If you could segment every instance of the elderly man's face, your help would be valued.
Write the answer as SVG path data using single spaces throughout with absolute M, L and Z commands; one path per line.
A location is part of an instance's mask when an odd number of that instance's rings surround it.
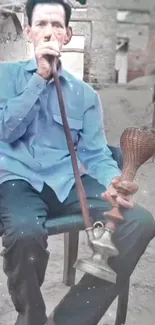
M 64 8 L 60 5 L 54 4 L 39 4 L 35 6 L 32 17 L 32 22 L 31 26 L 27 27 L 27 31 L 26 32 L 29 39 L 33 44 L 35 49 L 35 47 L 41 42 L 48 41 L 57 41 L 59 45 L 60 50 L 61 50 L 63 45 L 68 43 L 70 41 L 71 37 L 71 29 L 66 27 L 65 18 L 66 20 Z

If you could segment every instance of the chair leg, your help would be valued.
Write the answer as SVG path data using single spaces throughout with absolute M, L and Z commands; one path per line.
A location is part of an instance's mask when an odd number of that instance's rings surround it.
M 115 325 L 124 325 L 126 321 L 127 312 L 128 306 L 129 292 L 130 280 L 128 280 L 124 287 L 122 292 L 120 293 L 118 298 L 117 313 L 116 318 Z
M 67 286 L 72 286 L 75 284 L 75 280 L 76 270 L 73 266 L 77 258 L 78 252 L 79 235 L 79 231 L 75 230 L 72 230 L 68 233 L 64 233 L 64 262 L 63 279 L 63 283 Z

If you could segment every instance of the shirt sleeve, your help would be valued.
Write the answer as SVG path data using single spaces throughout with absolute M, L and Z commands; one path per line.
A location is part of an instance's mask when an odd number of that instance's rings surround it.
M 41 77 L 35 73 L 32 76 L 22 93 L 16 94 L 15 89 L 15 80 L 17 77 L 20 78 L 20 73 L 18 77 L 15 65 L 6 63 L 0 63 L 0 117 L 0 140 L 9 143 L 11 143 L 15 141 L 19 138 L 25 133 L 28 126 L 32 121 L 40 108 L 39 101 L 39 97 L 42 92 L 46 87 L 46 81 Z
M 107 142 L 104 131 L 103 120 L 103 109 L 99 98 L 94 91 L 91 101 L 92 105 L 85 111 L 84 118 L 83 128 L 80 133 L 80 137 L 77 148 L 77 153 L 80 160 L 86 169 L 87 173 L 92 177 L 98 180 L 98 182 L 108 188 L 113 178 L 121 175 L 121 171 L 118 167 L 117 163 L 112 157 L 112 153 L 108 147 Z

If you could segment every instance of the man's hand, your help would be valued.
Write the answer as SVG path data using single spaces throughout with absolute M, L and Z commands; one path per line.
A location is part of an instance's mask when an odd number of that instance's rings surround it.
M 45 41 L 47 42 L 42 42 L 36 47 L 35 51 L 35 55 L 38 66 L 38 68 L 37 72 L 41 77 L 45 79 L 49 79 L 52 75 L 52 58 L 54 57 L 58 57 L 60 56 L 60 52 L 59 45 L 57 41 Z M 50 59 L 51 57 L 51 61 Z
M 134 183 L 127 181 L 121 181 L 121 177 L 116 177 L 118 178 L 113 179 L 111 184 L 104 194 L 102 194 L 102 197 L 113 205 L 117 206 L 117 205 L 122 207 L 125 208 L 133 208 L 134 204 L 132 200 L 132 195 L 136 193 L 138 189 L 138 185 Z

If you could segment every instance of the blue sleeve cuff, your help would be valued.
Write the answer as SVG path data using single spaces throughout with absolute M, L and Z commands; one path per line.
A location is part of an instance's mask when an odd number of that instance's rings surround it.
M 121 176 L 121 171 L 118 169 L 116 169 L 114 173 L 114 169 L 112 173 L 109 172 L 107 177 L 105 176 L 104 180 L 102 182 L 106 188 L 107 189 L 110 185 L 113 179 L 119 176 Z
M 46 88 L 47 82 L 46 80 L 41 77 L 41 76 L 36 73 L 34 73 L 28 84 L 26 88 L 32 92 L 32 93 L 38 95 L 38 97 L 45 88 Z

